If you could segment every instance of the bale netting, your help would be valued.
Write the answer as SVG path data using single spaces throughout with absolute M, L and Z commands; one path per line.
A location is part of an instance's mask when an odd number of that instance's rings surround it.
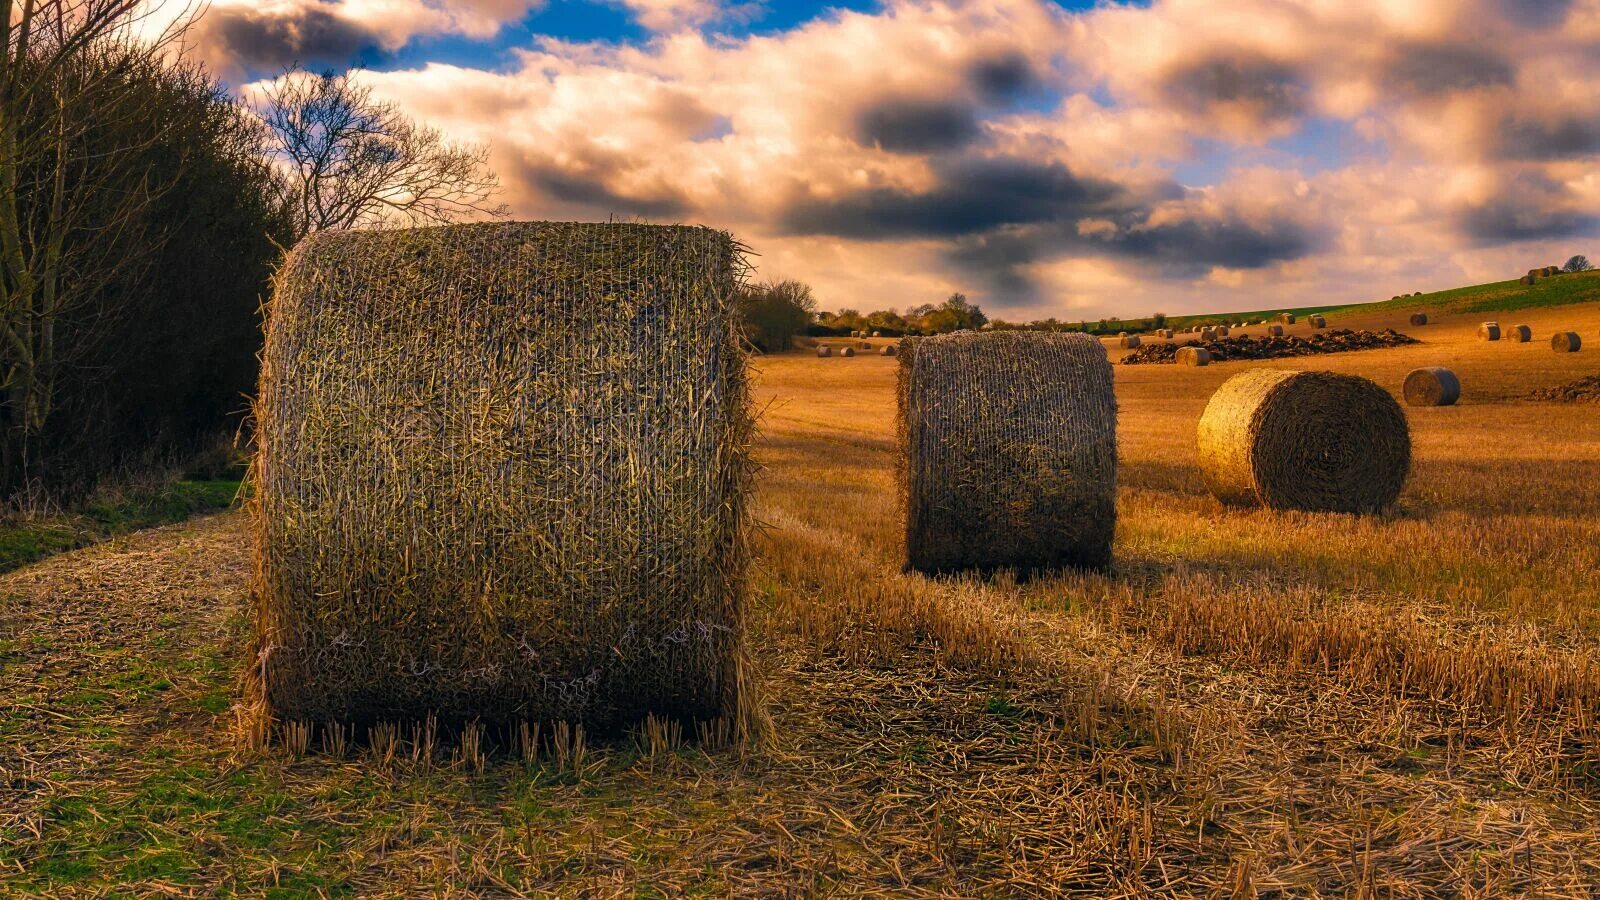
M 614 734 L 650 715 L 686 722 L 726 721 L 735 734 L 747 734 L 756 705 L 749 694 L 743 619 L 751 416 L 736 287 L 746 265 L 728 234 L 698 227 L 627 224 L 493 223 L 404 230 L 324 232 L 301 242 L 279 273 L 269 314 L 258 401 L 252 525 L 254 549 L 255 689 L 277 721 L 368 724 L 436 719 L 441 724 L 564 721 Z
M 1426 313 L 1419 312 L 1411 314 L 1409 322 L 1413 326 L 1424 326 L 1428 324 L 1428 317 Z
M 1576 352 L 1581 349 L 1582 343 L 1580 335 L 1575 332 L 1565 331 L 1567 332 L 1556 332 L 1552 337 L 1551 344 L 1553 351 L 1562 353 Z
M 1109 566 L 1116 513 L 1116 412 L 1112 368 L 1099 342 L 1088 335 L 1036 332 L 941 335 L 902 343 L 899 364 L 899 476 L 905 525 L 906 569 L 931 574 L 1012 569 L 1025 576 L 1066 566 L 1101 568 Z
M 1503 334 L 1503 339 L 1517 343 L 1526 343 L 1531 341 L 1532 337 L 1532 331 L 1530 326 L 1523 324 L 1510 327 Z
M 842 357 L 853 357 L 857 354 L 854 348 L 848 346 L 841 348 L 840 355 Z
M 1207 366 L 1211 363 L 1212 359 L 1211 353 L 1206 348 L 1191 346 L 1183 346 L 1176 351 L 1175 358 L 1177 364 L 1196 367 Z
M 1450 369 L 1442 367 L 1423 367 L 1410 372 L 1403 383 L 1403 394 L 1407 405 L 1429 407 L 1454 405 L 1460 398 L 1460 381 Z
M 1488 341 L 1500 341 L 1501 333 L 1498 323 L 1494 322 L 1486 322 L 1481 324 L 1478 331 L 1478 335 L 1481 340 Z
M 1411 445 L 1407 423 L 1401 407 L 1385 390 L 1365 378 L 1334 373 L 1257 369 L 1232 377 L 1212 396 L 1198 427 L 1199 460 L 1209 490 L 1225 503 L 1311 511 L 1365 513 L 1383 510 L 1396 500 L 1410 468 Z

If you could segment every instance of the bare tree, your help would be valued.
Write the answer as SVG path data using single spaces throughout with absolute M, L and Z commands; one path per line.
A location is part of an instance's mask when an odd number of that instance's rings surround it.
M 450 222 L 474 215 L 505 216 L 507 207 L 493 202 L 500 183 L 487 164 L 487 146 L 446 142 L 438 130 L 414 123 L 393 104 L 375 99 L 351 74 L 312 73 L 291 66 L 264 94 L 263 116 L 271 132 L 272 156 L 284 171 L 288 202 L 296 211 L 298 235 L 324 229 L 398 224 L 415 225 Z
M 28 446 L 52 414 L 56 377 L 73 362 L 72 347 L 59 345 L 64 320 L 83 314 L 107 285 L 141 263 L 142 212 L 165 187 L 138 166 L 141 152 L 164 135 L 147 133 L 129 143 L 109 145 L 96 137 L 135 117 L 142 99 L 118 88 L 141 66 L 161 65 L 192 19 L 188 7 L 175 16 L 144 0 L 0 0 L 0 195 L 0 421 L 0 480 L 12 490 L 26 479 Z M 157 16 L 175 23 L 163 29 L 153 26 Z
M 1572 257 L 1563 265 L 1563 270 L 1568 273 L 1576 273 L 1588 271 L 1593 268 L 1590 262 L 1586 256 L 1579 254 Z

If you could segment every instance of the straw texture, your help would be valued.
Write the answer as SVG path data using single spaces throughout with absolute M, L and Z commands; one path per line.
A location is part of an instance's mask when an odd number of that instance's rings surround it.
M 1119 346 L 1123 349 L 1133 349 L 1139 347 L 1142 342 L 1140 337 L 1136 335 L 1123 335 L 1119 340 Z
M 899 360 L 899 469 L 905 525 L 906 568 L 930 574 L 1015 569 L 1023 576 L 1064 566 L 1101 567 L 1109 565 L 1116 512 L 1116 413 L 1112 369 L 1098 340 L 1082 334 L 1009 332 L 985 334 L 956 334 L 904 341 Z
M 1530 326 L 1524 324 L 1513 326 L 1506 330 L 1502 336 L 1506 340 L 1518 343 L 1526 343 L 1531 341 L 1532 337 L 1532 331 Z
M 1192 346 L 1185 346 L 1178 349 L 1175 356 L 1176 362 L 1181 365 L 1200 367 L 1209 365 L 1213 359 L 1208 349 Z
M 1292 325 L 1296 323 L 1296 318 L 1295 314 L 1289 313 L 1282 313 L 1279 317 L 1281 323 L 1287 325 Z
M 1425 367 L 1414 370 L 1407 375 L 1403 385 L 1403 395 L 1408 406 L 1453 406 L 1460 397 L 1461 390 L 1459 380 L 1451 370 L 1443 367 Z
M 1308 323 L 1314 328 L 1320 329 L 1326 327 L 1327 323 L 1325 317 L 1321 315 L 1313 315 L 1308 318 Z
M 1577 332 L 1557 332 L 1552 336 L 1551 345 L 1553 350 L 1560 353 L 1575 352 L 1581 350 L 1582 340 Z
M 1481 323 L 1478 333 L 1480 339 L 1486 341 L 1496 341 L 1500 340 L 1501 336 L 1500 326 L 1494 322 Z
M 276 717 L 317 722 L 564 720 L 612 732 L 653 714 L 680 720 L 747 722 L 743 607 L 750 431 L 745 356 L 733 292 L 745 263 L 729 235 L 703 228 L 615 224 L 508 223 L 314 235 L 294 249 L 279 276 L 269 316 L 259 399 L 253 528 L 258 684 Z
M 856 352 L 854 348 L 846 346 L 842 348 L 839 355 L 847 358 L 856 356 Z
M 1233 376 L 1212 396 L 1198 427 L 1199 461 L 1208 487 L 1222 502 L 1282 509 L 1335 512 L 1376 512 L 1394 503 L 1409 470 L 1411 450 L 1409 431 L 1403 410 L 1385 390 L 1365 378 L 1332 373 L 1258 369 Z

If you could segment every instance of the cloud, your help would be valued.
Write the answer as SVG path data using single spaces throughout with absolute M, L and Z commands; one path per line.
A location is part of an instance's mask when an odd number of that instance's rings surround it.
M 1383 66 L 1382 81 L 1386 86 L 1399 89 L 1404 96 L 1434 96 L 1453 92 L 1512 85 L 1515 77 L 1513 66 L 1501 55 L 1486 48 L 1466 44 L 1443 42 L 1398 43 Z
M 385 42 L 379 34 L 345 18 L 329 3 L 272 11 L 262 11 L 239 7 L 220 7 L 204 22 L 219 50 L 244 67 L 260 70 L 280 69 L 295 62 L 311 66 L 332 65 L 343 66 L 381 54 Z
M 1304 116 L 1307 110 L 1309 91 L 1304 74 L 1294 65 L 1249 51 L 1220 52 L 1176 65 L 1160 77 L 1161 93 L 1168 102 L 1191 116 L 1212 118 L 1245 132 L 1277 132 Z
M 1575 159 L 1600 155 L 1600 112 L 1589 109 L 1557 112 L 1547 116 L 1531 116 L 1522 112 L 1509 113 L 1500 122 L 1494 137 L 1495 152 L 1502 158 L 1516 160 L 1554 160 Z
M 856 136 L 861 143 L 893 152 L 922 153 L 960 148 L 977 139 L 981 133 L 977 110 L 972 104 L 963 100 L 909 98 L 882 100 L 871 105 L 858 114 L 856 122 Z
M 993 55 L 984 55 L 968 65 L 967 78 L 972 87 L 985 99 L 994 103 L 1005 103 L 1037 86 L 1037 74 L 1027 57 L 1019 52 L 1012 51 Z
M 1465 235 L 1480 245 L 1574 237 L 1594 233 L 1600 224 L 1600 216 L 1574 205 L 1573 200 L 1560 184 L 1542 176 L 1525 174 L 1496 187 L 1489 197 L 1466 205 L 1456 213 L 1456 221 Z
M 758 19 L 766 10 L 761 2 L 728 2 L 724 0 L 615 0 L 633 13 L 638 22 L 646 28 L 660 32 L 670 32 L 688 28 L 697 28 L 713 22 L 730 21 L 748 22 Z

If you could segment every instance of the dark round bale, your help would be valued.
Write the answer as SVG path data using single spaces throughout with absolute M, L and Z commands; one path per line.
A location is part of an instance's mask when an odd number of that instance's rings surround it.
M 1545 277 L 1552 277 L 1561 273 L 1561 268 L 1557 266 L 1546 266 L 1541 271 L 1541 275 Z
M 1519 283 L 1526 285 L 1532 285 L 1536 283 L 1537 277 L 1531 273 L 1519 279 Z
M 1269 336 L 1280 337 L 1284 335 L 1284 326 L 1277 324 L 1267 326 L 1267 332 Z
M 1257 369 L 1237 375 L 1225 382 L 1209 402 L 1198 427 L 1199 459 L 1209 489 L 1225 503 L 1327 512 L 1376 512 L 1394 503 L 1410 468 L 1411 445 L 1407 423 L 1400 405 L 1384 389 L 1364 378 L 1333 373 Z
M 1200 336 L 1200 340 L 1209 341 L 1213 341 L 1217 339 L 1218 335 L 1215 328 L 1207 327 L 1201 329 L 1199 333 Z
M 1502 338 L 1511 342 L 1522 343 L 1530 342 L 1532 337 L 1532 331 L 1530 326 L 1524 324 L 1510 327 L 1503 333 Z
M 752 423 L 736 285 L 744 264 L 729 234 L 698 227 L 627 224 L 492 223 L 416 229 L 322 232 L 298 244 L 277 279 L 269 313 L 258 401 L 251 527 L 254 546 L 252 696 L 280 721 L 366 723 L 564 720 L 614 734 L 652 714 L 680 721 L 725 720 L 739 730 L 749 721 L 743 611 Z
M 832 348 L 827 345 L 819 345 L 817 348 L 816 355 L 820 358 L 828 358 L 832 356 Z
M 1142 343 L 1141 338 L 1137 335 L 1123 335 L 1119 340 L 1119 346 L 1124 349 L 1131 349 L 1139 347 Z
M 1308 323 L 1314 328 L 1319 329 L 1326 328 L 1327 325 L 1325 317 L 1321 315 L 1313 315 L 1308 317 Z
M 1456 375 L 1449 369 L 1442 367 L 1423 367 L 1410 372 L 1403 383 L 1403 395 L 1408 406 L 1447 406 L 1454 405 L 1460 397 L 1460 383 Z
M 897 349 L 895 345 L 891 344 L 883 347 L 880 351 L 880 355 L 888 357 L 892 357 L 897 356 Z
M 1209 365 L 1212 360 L 1210 352 L 1204 348 L 1191 346 L 1184 346 L 1177 350 L 1175 359 L 1178 364 L 1197 367 Z
M 1413 326 L 1424 326 L 1428 324 L 1428 317 L 1426 313 L 1418 312 L 1410 315 L 1410 324 Z
M 1214 328 L 1215 334 L 1219 337 L 1227 337 L 1231 332 L 1230 326 L 1222 325 Z
M 1025 575 L 1067 566 L 1099 568 L 1109 565 L 1116 513 L 1116 410 L 1112 369 L 1099 342 L 1087 335 L 1027 332 L 933 336 L 903 343 L 899 363 L 899 471 L 905 526 L 906 568 L 930 574 L 1015 569 Z
M 1295 314 L 1289 313 L 1284 313 L 1279 315 L 1280 323 L 1287 325 L 1292 325 L 1296 323 L 1296 318 Z
M 1478 333 L 1480 339 L 1486 341 L 1498 341 L 1501 337 L 1501 332 L 1498 323 L 1494 322 L 1486 322 L 1481 324 Z
M 1556 332 L 1551 338 L 1551 346 L 1554 351 L 1561 353 L 1576 352 L 1580 350 L 1582 345 L 1581 338 L 1577 332 Z
M 847 346 L 841 349 L 840 354 L 841 357 L 854 357 L 856 354 L 855 348 Z

